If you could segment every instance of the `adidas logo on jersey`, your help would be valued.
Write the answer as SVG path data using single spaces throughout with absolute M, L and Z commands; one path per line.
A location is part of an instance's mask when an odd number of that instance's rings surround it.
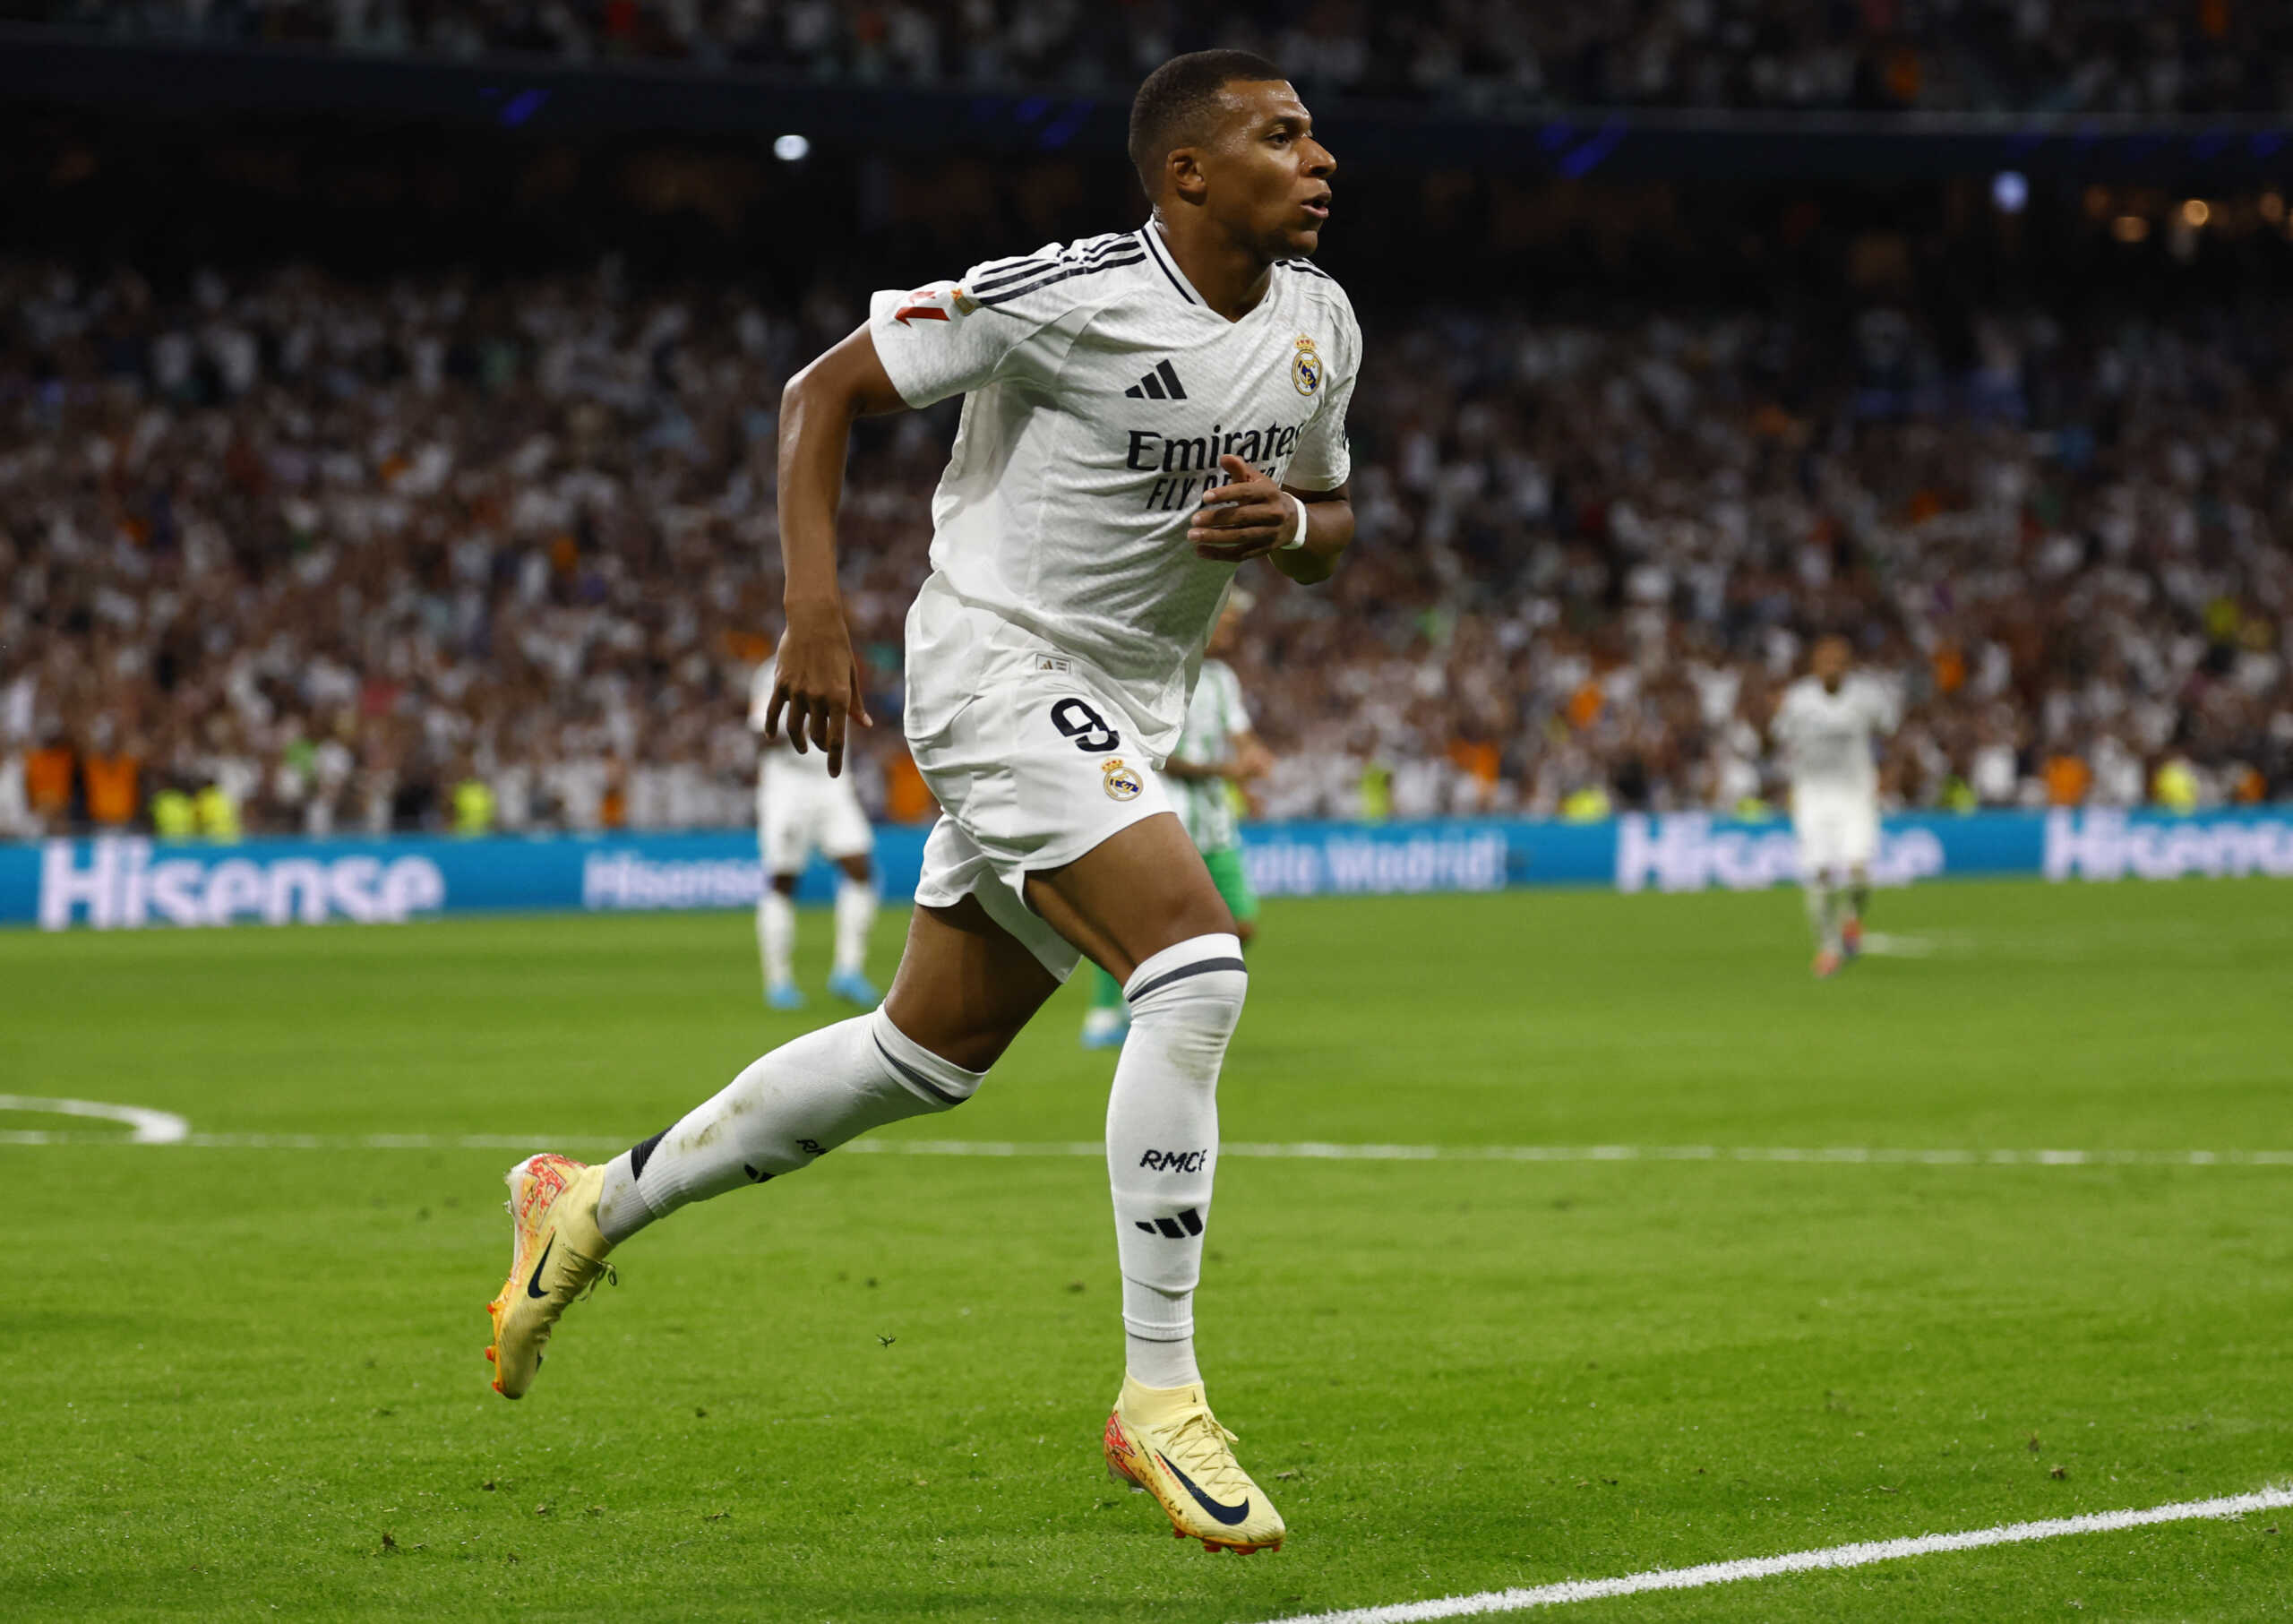
M 1127 398 L 1182 400 L 1189 398 L 1169 359 L 1165 358 L 1138 382 L 1123 391 Z

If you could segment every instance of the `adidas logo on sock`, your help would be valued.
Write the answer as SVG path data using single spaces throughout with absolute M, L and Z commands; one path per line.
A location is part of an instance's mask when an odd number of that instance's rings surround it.
M 1204 1230 L 1204 1224 L 1197 1210 L 1189 1208 L 1181 1211 L 1173 1217 L 1163 1217 L 1151 1221 L 1135 1221 L 1135 1226 L 1144 1232 L 1174 1240 L 1200 1235 Z
M 1169 359 L 1165 358 L 1138 382 L 1123 391 L 1127 398 L 1181 400 L 1189 399 Z

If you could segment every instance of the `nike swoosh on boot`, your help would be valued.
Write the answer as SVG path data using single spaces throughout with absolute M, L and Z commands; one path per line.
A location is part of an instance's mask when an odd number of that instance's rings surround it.
M 538 1300 L 545 1297 L 546 1293 L 542 1285 L 543 1273 L 554 1247 L 554 1233 L 545 1247 L 545 1250 L 531 1274 L 527 1287 L 528 1297 Z
M 1222 1525 L 1230 1526 L 1238 1525 L 1248 1517 L 1250 1507 L 1247 1498 L 1237 1506 L 1227 1506 L 1209 1497 L 1166 1455 L 1157 1450 L 1157 1457 L 1205 1511 Z

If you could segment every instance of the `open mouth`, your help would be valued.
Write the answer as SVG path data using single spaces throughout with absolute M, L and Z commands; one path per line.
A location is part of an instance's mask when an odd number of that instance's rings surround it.
M 1303 211 L 1318 220 L 1327 220 L 1330 211 L 1330 193 L 1325 193 L 1315 198 L 1304 202 L 1301 206 Z

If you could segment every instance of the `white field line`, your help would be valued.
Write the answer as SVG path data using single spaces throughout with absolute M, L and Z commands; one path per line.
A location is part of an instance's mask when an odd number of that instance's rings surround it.
M 1860 952 L 1876 957 L 1922 958 L 1934 956 L 1937 951 L 1962 945 L 1944 938 L 1871 932 L 1866 932 L 1860 941 Z
M 191 1131 L 188 1120 L 169 1113 L 133 1105 L 72 1099 L 0 1094 L 0 1112 L 24 1112 L 105 1119 L 125 1123 L 132 1129 L 123 1142 L 143 1144 L 166 1144 L 184 1142 Z M 106 1134 L 83 1136 L 119 1141 L 121 1136 Z
M 1416 1624 L 1420 1621 L 1513 1612 L 1618 1596 L 1688 1589 L 1801 1573 L 1850 1568 L 1919 1556 L 2121 1530 L 2178 1521 L 2236 1517 L 2249 1513 L 2293 1508 L 2293 1489 L 2278 1487 L 2235 1496 L 2014 1524 L 1976 1530 L 1849 1544 L 1765 1558 L 1748 1558 L 1597 1580 L 1573 1580 L 1537 1586 L 1284 1618 L 1274 1624 Z
M 1988 1149 L 1839 1147 L 1820 1147 L 1594 1145 L 1566 1146 L 1460 1146 L 1305 1142 L 1230 1142 L 1220 1147 L 1221 1158 L 1263 1160 L 1417 1161 L 1505 1163 L 1702 1162 L 1786 1163 L 1839 1165 L 2015 1166 L 2293 1166 L 2293 1150 Z M 166 1144 L 196 1148 L 338 1150 L 619 1150 L 630 1142 L 626 1136 L 388 1133 L 358 1135 L 192 1131 L 183 1118 L 138 1107 L 0 1096 L 0 1110 L 75 1111 L 138 1124 L 132 1134 L 49 1130 L 0 1130 L 0 1146 Z M 871 1139 L 848 1142 L 837 1154 L 970 1158 L 1102 1158 L 1101 1141 L 987 1141 Z

